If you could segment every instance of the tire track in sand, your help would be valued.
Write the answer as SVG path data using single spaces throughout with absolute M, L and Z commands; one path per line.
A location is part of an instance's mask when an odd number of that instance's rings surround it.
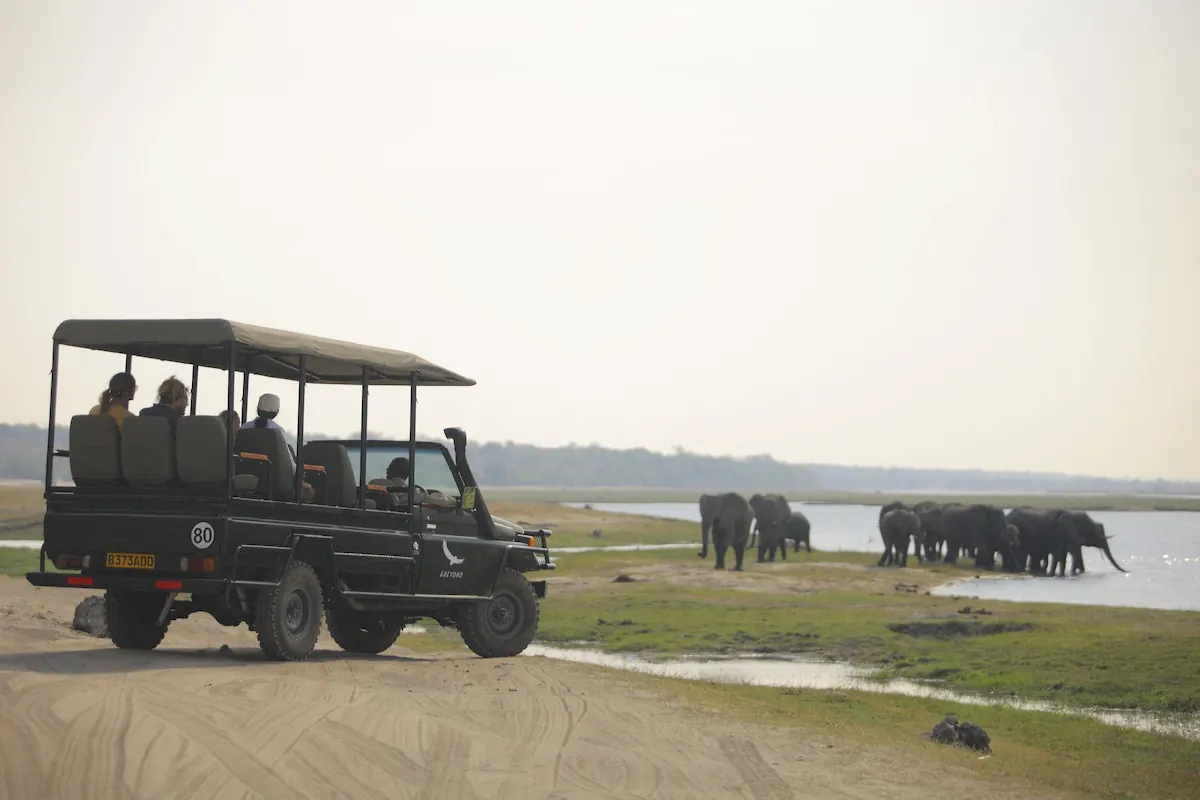
M 757 800 L 791 800 L 796 795 L 762 757 L 754 743 L 748 740 L 723 737 L 718 742 L 721 752 L 740 774 L 750 794 Z

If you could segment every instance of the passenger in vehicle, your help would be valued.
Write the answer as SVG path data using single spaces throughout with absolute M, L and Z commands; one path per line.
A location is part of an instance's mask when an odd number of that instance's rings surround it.
M 270 393 L 264 393 L 259 398 L 256 411 L 256 418 L 248 421 L 241 426 L 245 428 L 258 427 L 274 428 L 282 431 L 282 427 L 274 420 L 280 410 L 280 401 L 278 396 Z
M 237 412 L 227 409 L 223 409 L 217 415 L 225 425 L 228 431 L 236 431 L 240 426 L 240 418 Z
M 132 374 L 127 372 L 120 372 L 111 377 L 108 388 L 101 393 L 98 404 L 89 411 L 89 415 L 108 415 L 113 417 L 120 430 L 126 417 L 131 416 L 128 407 L 135 395 L 137 390 L 136 380 Z
M 188 405 L 189 395 L 187 387 L 176 376 L 172 376 L 159 385 L 157 402 L 153 405 L 143 409 L 139 412 L 139 416 L 157 416 L 165 418 L 169 421 L 173 432 L 179 418 L 186 413 Z

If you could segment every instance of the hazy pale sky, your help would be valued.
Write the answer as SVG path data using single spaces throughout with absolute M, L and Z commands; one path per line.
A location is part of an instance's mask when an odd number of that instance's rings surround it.
M 6 371 L 0 421 L 45 423 L 52 330 L 68 317 L 223 317 L 408 350 L 478 380 L 477 387 L 425 390 L 419 420 L 422 432 L 461 424 L 474 439 L 631 446 L 838 463 L 1050 470 L 1126 476 L 1200 477 L 1200 318 L 1200 2 L 1186 1 L 705 2 L 147 3 L 0 0 L 0 351 Z M 88 409 L 122 358 L 69 350 L 64 356 L 59 420 Z M 343 434 L 359 428 L 356 389 L 310 390 L 307 430 Z M 407 430 L 407 389 L 375 390 L 370 428 L 399 435 Z M 139 409 L 175 367 L 138 360 Z M 203 374 L 200 410 L 224 408 L 223 375 Z M 250 392 L 277 391 L 294 426 L 295 386 L 256 380 Z

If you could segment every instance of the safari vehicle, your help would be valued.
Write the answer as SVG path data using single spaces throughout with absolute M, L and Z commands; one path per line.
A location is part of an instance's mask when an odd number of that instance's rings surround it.
M 552 569 L 546 530 L 528 531 L 492 516 L 468 465 L 466 433 L 453 427 L 443 430 L 455 452 L 437 442 L 416 441 L 417 386 L 471 386 L 476 382 L 411 354 L 215 319 L 178 320 L 67 320 L 54 333 L 46 469 L 44 540 L 39 571 L 26 574 L 32 585 L 104 590 L 110 638 L 117 647 L 149 651 L 160 644 L 171 621 L 204 611 L 226 627 L 247 623 L 270 660 L 302 660 L 312 653 L 324 619 L 334 641 L 347 652 L 375 654 L 390 648 L 404 627 L 423 617 L 457 629 L 467 646 L 481 657 L 513 656 L 522 652 L 534 637 L 546 584 L 526 575 Z M 68 450 L 54 449 L 60 347 L 124 354 L 127 373 L 136 358 L 192 365 L 191 409 L 173 426 L 161 417 L 129 416 L 119 427 L 110 415 L 72 415 Z M 228 432 L 222 417 L 195 414 L 200 366 L 227 372 L 226 408 L 233 411 L 237 376 L 241 374 L 241 420 L 248 420 L 250 375 L 295 380 L 298 418 L 295 458 L 280 429 L 244 426 Z M 304 440 L 305 395 L 309 385 L 361 385 L 361 432 L 359 440 Z M 410 386 L 409 440 L 404 442 L 367 440 L 370 387 Z M 405 489 L 375 483 L 394 457 L 403 455 L 412 467 Z M 51 478 L 56 457 L 69 459 L 74 486 L 55 486 Z M 46 571 L 47 557 L 60 572 Z

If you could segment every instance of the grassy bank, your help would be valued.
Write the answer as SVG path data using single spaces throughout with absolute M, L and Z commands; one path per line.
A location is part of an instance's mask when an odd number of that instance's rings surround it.
M 892 677 L 933 679 L 954 690 L 1049 700 L 1069 705 L 1200 712 L 1200 688 L 1195 681 L 1195 665 L 1200 658 L 1200 614 L 1105 607 L 966 601 L 927 595 L 892 571 L 889 586 L 864 584 L 861 572 L 877 569 L 798 564 L 772 570 L 772 580 L 747 580 L 745 588 L 704 587 L 704 578 L 661 569 L 670 553 L 634 554 L 622 559 L 606 553 L 604 572 L 642 578 L 631 583 L 602 582 L 564 593 L 551 592 L 542 614 L 539 637 L 545 643 L 589 642 L 604 650 L 666 654 L 693 653 L 804 653 L 871 666 Z M 590 572 L 587 554 L 562 560 L 563 579 Z M 808 587 L 805 571 L 815 571 L 820 585 Z
M 1024 506 L 1039 508 L 1066 508 L 1088 511 L 1200 511 L 1200 497 L 1172 497 L 1148 495 L 1008 494 L 985 493 L 951 494 L 898 492 L 792 491 L 783 493 L 789 500 L 799 502 L 877 506 L 896 500 L 912 504 L 923 500 L 942 502 L 987 503 L 1005 507 Z M 661 488 L 562 488 L 484 487 L 488 501 L 539 503 L 592 503 L 697 502 L 702 490 Z M 747 497 L 753 492 L 743 492 Z

